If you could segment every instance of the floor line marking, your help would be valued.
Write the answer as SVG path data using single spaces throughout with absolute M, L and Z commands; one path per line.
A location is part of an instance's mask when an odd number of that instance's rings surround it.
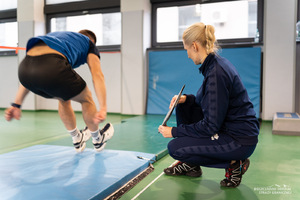
M 148 188 L 158 179 L 165 173 L 163 172 L 152 181 L 144 188 L 135 196 L 130 200 L 134 200 L 138 197 Z M 179 161 L 176 161 L 169 166 L 170 167 Z

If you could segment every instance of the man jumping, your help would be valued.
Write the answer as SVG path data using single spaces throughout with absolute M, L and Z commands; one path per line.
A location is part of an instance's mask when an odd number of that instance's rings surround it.
M 64 32 L 53 32 L 43 36 L 34 37 L 28 40 L 26 51 L 26 56 L 20 64 L 18 73 L 20 82 L 20 86 L 16 95 L 15 100 L 5 112 L 5 117 L 7 121 L 14 119 L 20 119 L 21 115 L 21 106 L 25 97 L 29 91 L 46 98 L 53 98 L 59 100 L 59 115 L 66 128 L 72 137 L 73 143 L 76 151 L 81 152 L 85 149 L 86 141 L 92 136 L 95 150 L 99 152 L 103 149 L 107 141 L 113 136 L 114 132 L 113 126 L 109 123 L 100 131 L 98 125 L 105 120 L 107 113 L 105 80 L 101 69 L 99 52 L 96 46 L 96 36 L 91 30 L 82 30 L 78 32 L 80 33 L 63 31 Z M 82 77 L 76 73 L 74 69 L 86 63 L 88 64 L 91 74 L 95 91 L 99 104 L 100 109 L 98 112 L 90 91 Z M 82 131 L 77 128 L 75 115 L 71 104 L 71 100 L 81 103 L 83 118 L 88 128 Z

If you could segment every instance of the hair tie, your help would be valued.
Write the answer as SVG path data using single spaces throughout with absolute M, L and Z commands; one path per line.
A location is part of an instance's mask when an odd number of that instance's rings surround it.
M 206 26 L 205 24 L 205 28 L 206 30 Z

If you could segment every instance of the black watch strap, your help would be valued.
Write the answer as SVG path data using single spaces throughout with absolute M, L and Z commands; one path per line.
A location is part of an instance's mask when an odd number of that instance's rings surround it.
M 20 110 L 21 106 L 20 104 L 12 103 L 11 102 L 11 106 L 14 107 L 19 108 Z

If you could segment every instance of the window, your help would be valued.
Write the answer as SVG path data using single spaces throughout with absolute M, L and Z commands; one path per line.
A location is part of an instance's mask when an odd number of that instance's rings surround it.
M 225 43 L 233 43 L 231 42 L 239 43 L 243 42 L 254 43 L 256 37 L 258 37 L 258 33 L 262 31 L 262 16 L 258 9 L 258 8 L 262 7 L 261 0 L 251 0 L 229 1 L 213 1 L 215 2 L 207 1 L 197 1 L 165 3 L 156 3 L 164 0 L 152 0 L 153 8 L 152 43 L 153 46 L 176 45 L 182 45 L 182 36 L 185 29 L 196 22 L 204 22 L 202 23 L 213 25 L 216 31 L 215 33 L 216 37 L 220 44 Z M 259 39 L 262 39 L 261 34 Z
M 17 47 L 18 45 L 18 28 L 16 16 L 17 0 L 13 0 L 9 1 L 2 1 L 0 5 L 0 46 L 9 47 Z M 8 55 L 12 54 L 13 55 L 15 54 L 15 50 L 6 49 L 4 48 L 0 48 L 0 55 Z
M 51 18 L 51 32 L 56 31 L 72 31 L 77 32 L 82 29 L 87 29 L 91 30 L 96 34 L 97 40 L 97 46 L 110 45 L 121 45 L 121 13 L 117 13 L 95 14 L 87 15 L 83 15 L 63 17 L 57 17 Z
M 8 22 L 0 23 L 0 46 L 17 47 L 18 45 L 18 28 L 16 20 L 15 22 Z M 7 51 L 7 49 L 0 49 L 0 51 Z
M 119 50 L 121 42 L 121 25 L 120 0 L 112 0 L 108 1 L 104 0 L 93 1 L 63 0 L 46 0 L 45 12 L 47 19 L 47 32 L 62 31 L 72 31 L 77 32 L 83 29 L 88 29 L 92 31 L 96 34 L 97 40 L 97 45 L 100 50 Z M 59 4 L 52 4 L 57 3 Z
M 1 1 L 0 9 L 1 11 L 4 10 L 16 9 L 17 7 L 17 0 L 12 0 L 8 1 Z
M 57 4 L 63 3 L 74 2 L 85 1 L 83 0 L 46 0 L 46 5 Z

